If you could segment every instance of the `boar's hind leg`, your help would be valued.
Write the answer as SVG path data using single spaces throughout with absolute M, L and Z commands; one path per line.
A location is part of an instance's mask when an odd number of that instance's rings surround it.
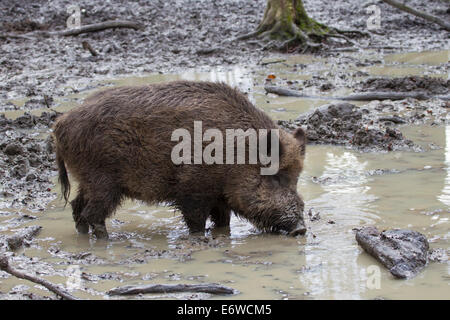
M 71 201 L 71 204 L 73 212 L 72 213 L 76 228 L 79 233 L 83 234 L 87 234 L 89 231 L 89 225 L 87 221 L 84 217 L 80 216 L 87 203 L 82 190 L 81 187 L 77 196 L 74 200 Z
M 87 204 L 82 213 L 82 217 L 86 219 L 92 228 L 93 233 L 97 238 L 101 238 L 108 239 L 108 234 L 105 223 L 105 219 L 111 215 L 115 210 L 120 203 L 122 198 L 122 193 L 118 190 L 110 189 L 103 191 L 96 189 L 94 194 L 90 194 L 86 197 L 89 199 Z
M 230 208 L 226 206 L 225 202 L 220 201 L 216 206 L 214 206 L 210 213 L 211 217 L 211 219 L 213 222 L 215 227 L 229 227 L 230 223 L 231 212 Z

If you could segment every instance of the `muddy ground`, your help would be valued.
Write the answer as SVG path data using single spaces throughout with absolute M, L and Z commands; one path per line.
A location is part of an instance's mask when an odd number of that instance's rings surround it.
M 51 142 L 48 138 L 49 129 L 58 113 L 53 110 L 66 100 L 82 102 L 82 98 L 66 96 L 84 92 L 99 86 L 99 80 L 149 73 L 175 73 L 191 68 L 208 71 L 216 67 L 227 68 L 237 64 L 255 68 L 271 68 L 265 61 L 274 56 L 286 59 L 286 55 L 263 50 L 263 44 L 256 40 L 229 42 L 232 38 L 255 29 L 263 13 L 266 1 L 188 1 L 112 1 L 107 3 L 87 1 L 78 1 L 82 11 L 82 25 L 116 19 L 138 21 L 146 27 L 142 30 L 121 29 L 105 31 L 73 37 L 34 37 L 33 32 L 44 30 L 63 30 L 68 16 L 66 9 L 73 2 L 64 0 L 26 2 L 14 0 L 5 0 L 0 3 L 0 111 L 47 109 L 40 117 L 27 113 L 13 120 L 0 114 L 0 214 L 11 216 L 8 223 L 0 227 L 0 231 L 8 231 L 38 217 L 20 213 L 21 208 L 41 212 L 56 195 L 54 155 Z M 329 42 L 330 50 L 318 51 L 317 56 L 325 57 L 337 68 L 303 81 L 277 79 L 276 84 L 308 92 L 324 94 L 334 90 L 347 90 L 352 92 L 383 91 L 424 91 L 431 94 L 449 94 L 449 80 L 426 77 L 428 74 L 445 72 L 450 66 L 449 62 L 429 67 L 423 75 L 390 79 L 383 77 L 368 77 L 368 72 L 350 71 L 354 67 L 375 67 L 381 63 L 381 53 L 448 49 L 449 34 L 435 25 L 401 12 L 378 1 L 362 5 L 360 1 L 305 1 L 305 6 L 310 15 L 320 21 L 339 28 L 365 30 L 367 18 L 366 5 L 375 4 L 381 8 L 381 29 L 370 32 L 370 36 L 354 39 L 360 51 L 379 50 L 380 58 L 362 59 L 358 54 L 338 50 L 349 46 L 343 41 Z M 448 101 L 436 99 L 429 101 L 406 99 L 399 101 L 372 101 L 360 109 L 351 104 L 331 103 L 307 114 L 278 123 L 289 130 L 302 125 L 309 131 L 310 143 L 342 145 L 365 152 L 388 152 L 394 150 L 425 152 L 437 146 L 420 147 L 401 133 L 401 127 L 410 124 L 424 123 L 434 126 L 448 124 Z M 413 0 L 410 5 L 448 20 L 450 16 L 448 2 L 435 0 L 426 2 Z M 173 252 L 151 252 L 135 258 L 142 260 L 165 254 L 177 259 L 188 259 L 191 252 L 213 244 L 183 244 Z M 54 247 L 54 254 L 67 257 L 67 263 L 82 260 L 86 263 L 102 263 L 90 254 L 83 257 L 74 257 Z M 27 292 L 27 288 L 20 287 L 6 294 L 5 298 L 41 298 Z M 286 64 L 293 71 L 314 73 L 306 63 Z M 94 57 L 82 48 L 82 41 L 87 41 L 100 55 Z M 34 259 L 19 255 L 14 262 L 25 265 Z M 5 34 L 27 35 L 28 39 L 11 37 Z M 43 273 L 56 272 L 48 265 Z M 86 279 L 95 275 L 85 274 Z M 8 276 L 0 271 L 0 277 Z
M 171 72 L 202 66 L 206 68 L 236 64 L 252 64 L 270 53 L 262 50 L 262 44 L 255 40 L 227 42 L 232 38 L 254 30 L 263 14 L 266 0 L 250 1 L 200 1 L 186 0 L 169 2 L 160 0 L 154 1 L 124 1 L 116 0 L 106 3 L 83 0 L 76 2 L 82 10 L 81 24 L 86 24 L 115 19 L 137 21 L 146 26 L 144 30 L 135 31 L 130 29 L 112 30 L 72 37 L 33 38 L 29 40 L 10 38 L 0 38 L 0 96 L 2 100 L 0 110 L 9 108 L 6 100 L 23 97 L 42 100 L 46 97 L 62 96 L 91 88 L 94 78 L 126 74 L 138 74 L 144 72 Z M 381 28 L 372 32 L 370 37 L 357 40 L 358 46 L 375 48 L 389 46 L 397 51 L 408 50 L 441 50 L 448 42 L 448 34 L 435 25 L 401 12 L 383 3 L 374 1 L 381 11 Z M 3 0 L 0 5 L 1 33 L 25 33 L 37 30 L 61 30 L 65 28 L 68 16 L 67 7 L 73 4 L 71 0 L 31 1 Z M 368 17 L 365 6 L 359 1 L 306 1 L 305 6 L 310 15 L 320 21 L 339 28 L 365 30 Z M 447 1 L 415 1 L 408 2 L 413 6 L 439 16 L 445 21 L 450 17 Z M 82 48 L 82 41 L 87 41 L 99 54 L 96 58 Z M 374 61 L 358 61 L 369 64 Z M 333 47 L 343 47 L 342 43 Z M 328 51 L 321 54 L 334 54 Z

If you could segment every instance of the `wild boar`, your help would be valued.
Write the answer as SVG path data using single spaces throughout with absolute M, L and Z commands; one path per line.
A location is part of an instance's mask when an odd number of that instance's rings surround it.
M 298 129 L 292 134 L 279 129 L 278 165 L 275 174 L 262 175 L 261 170 L 265 165 L 260 162 L 232 164 L 224 163 L 174 163 L 172 157 L 177 141 L 173 141 L 173 132 L 181 128 L 194 135 L 195 123 L 201 122 L 202 132 L 213 127 L 223 133 L 229 129 L 254 130 L 268 130 L 264 146 L 269 155 L 271 151 L 272 131 L 279 128 L 270 117 L 251 103 L 243 93 L 222 83 L 181 81 L 166 83 L 112 88 L 93 94 L 80 106 L 60 116 L 54 125 L 53 132 L 56 148 L 56 156 L 63 196 L 67 203 L 70 191 L 70 185 L 66 168 L 79 185 L 78 194 L 71 202 L 76 229 L 80 233 L 88 233 L 90 226 L 96 238 L 108 238 L 104 220 L 113 214 L 124 198 L 140 199 L 149 204 L 163 203 L 171 205 L 180 210 L 191 233 L 204 232 L 206 221 L 210 217 L 216 227 L 229 227 L 231 212 L 249 221 L 262 231 L 287 233 L 293 235 L 304 234 L 306 230 L 303 217 L 304 204 L 297 190 L 297 181 L 302 170 L 305 152 L 306 136 L 302 129 Z M 256 148 L 263 148 L 261 142 Z M 231 150 L 237 152 L 237 147 Z

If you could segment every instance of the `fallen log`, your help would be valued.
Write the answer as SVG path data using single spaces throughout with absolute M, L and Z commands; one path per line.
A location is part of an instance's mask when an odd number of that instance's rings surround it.
M 295 90 L 273 86 L 265 86 L 266 93 L 273 93 L 282 96 L 287 96 L 305 98 L 313 99 L 332 100 L 355 101 L 389 100 L 400 100 L 408 98 L 412 98 L 420 100 L 425 100 L 433 98 L 437 98 L 445 100 L 450 100 L 450 95 L 437 95 L 431 96 L 424 92 L 373 92 L 359 93 L 353 94 L 346 96 L 315 96 L 307 95 Z
M 10 250 L 14 251 L 22 246 L 25 240 L 30 240 L 38 234 L 42 228 L 41 226 L 30 226 L 19 230 L 13 235 L 6 237 L 5 241 Z
M 127 21 L 117 20 L 119 21 L 109 21 L 93 24 L 81 26 L 82 27 L 67 30 L 51 32 L 49 33 L 50 35 L 65 36 L 74 36 L 85 33 L 97 32 L 100 31 L 113 28 L 130 28 L 135 30 L 139 30 L 143 28 L 143 26 L 137 22 Z
M 206 283 L 204 284 L 154 284 L 138 286 L 131 286 L 131 285 L 119 287 L 111 289 L 108 293 L 110 295 L 134 295 L 138 294 L 159 293 L 166 293 L 189 292 L 200 292 L 214 294 L 235 294 L 235 289 L 214 283 Z
M 28 280 L 32 282 L 43 286 L 52 292 L 63 298 L 67 300 L 77 300 L 79 299 L 73 296 L 65 290 L 50 282 L 41 278 L 27 274 L 21 271 L 17 270 L 10 266 L 9 262 L 8 257 L 2 255 L 0 258 L 0 270 L 4 271 L 18 278 Z
M 445 21 L 444 21 L 437 17 L 415 9 L 408 6 L 402 3 L 398 2 L 394 0 L 381 0 L 384 2 L 400 10 L 411 14 L 426 20 L 437 24 L 444 28 L 445 30 L 450 31 L 450 24 Z
M 393 276 L 404 279 L 413 277 L 419 273 L 428 263 L 428 253 L 429 245 L 425 236 L 419 232 L 408 230 L 395 229 L 380 232 L 376 227 L 365 227 L 357 231 L 356 236 L 356 240 L 361 247 L 369 254 L 375 258 L 388 269 Z

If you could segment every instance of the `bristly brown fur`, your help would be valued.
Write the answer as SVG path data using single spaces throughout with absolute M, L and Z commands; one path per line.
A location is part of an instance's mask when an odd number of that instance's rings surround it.
M 67 202 L 70 185 L 67 176 L 66 167 L 79 184 L 79 194 L 72 202 L 74 219 L 80 232 L 87 232 L 90 224 L 97 236 L 107 236 L 104 220 L 111 215 L 125 197 L 143 200 L 150 204 L 170 203 L 180 209 L 191 232 L 204 231 L 206 219 L 210 216 L 218 226 L 228 226 L 231 210 L 265 230 L 292 230 L 298 222 L 303 220 L 303 203 L 296 190 L 297 180 L 303 166 L 305 135 L 296 133 L 297 138 L 280 129 L 280 147 L 282 151 L 279 172 L 276 176 L 260 176 L 260 165 L 241 164 L 237 165 L 175 164 L 171 161 L 171 150 L 178 142 L 171 141 L 171 134 L 175 129 L 184 128 L 193 133 L 194 121 L 202 121 L 203 130 L 215 128 L 225 133 L 225 129 L 278 129 L 277 125 L 262 111 L 258 109 L 239 91 L 221 83 L 180 81 L 167 83 L 108 89 L 94 94 L 85 100 L 83 105 L 59 117 L 54 126 L 58 165 L 64 198 Z

